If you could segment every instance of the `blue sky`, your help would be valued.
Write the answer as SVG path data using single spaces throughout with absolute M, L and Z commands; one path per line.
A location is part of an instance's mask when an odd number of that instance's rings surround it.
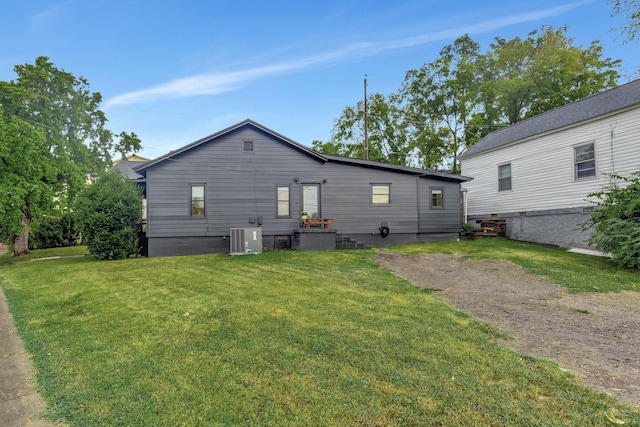
M 33 62 L 40 55 L 48 56 L 58 67 L 88 79 L 92 90 L 102 93 L 110 130 L 136 132 L 143 141 L 142 155 L 154 158 L 247 118 L 254 120 L 307 146 L 314 140 L 328 141 L 333 124 L 346 105 L 355 105 L 363 96 L 363 75 L 368 74 L 368 93 L 390 94 L 398 89 L 407 71 L 437 59 L 441 48 L 467 32 L 486 49 L 494 37 L 526 37 L 529 32 L 544 25 L 568 26 L 568 35 L 585 48 L 594 40 L 600 40 L 607 56 L 624 61 L 620 84 L 640 75 L 640 44 L 621 45 L 619 33 L 609 31 L 620 21 L 611 17 L 611 7 L 606 0 L 470 1 L 355 1 L 349 0 L 313 2 L 295 1 L 186 1 L 174 0 L 136 1 L 106 0 L 26 1 L 4 0 L 0 20 L 0 80 L 14 79 L 13 65 Z

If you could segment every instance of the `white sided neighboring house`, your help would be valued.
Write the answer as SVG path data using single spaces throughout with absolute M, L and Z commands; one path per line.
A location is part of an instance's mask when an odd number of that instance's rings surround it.
M 612 184 L 611 173 L 627 176 L 640 169 L 640 78 L 581 100 L 574 102 L 491 133 L 460 155 L 462 175 L 474 178 L 463 186 L 467 189 L 467 221 L 473 225 L 478 219 L 505 218 L 507 225 L 507 234 L 510 239 L 569 247 L 587 248 L 589 233 L 581 230 L 580 224 L 587 219 L 595 205 L 587 200 L 588 194 L 602 190 Z

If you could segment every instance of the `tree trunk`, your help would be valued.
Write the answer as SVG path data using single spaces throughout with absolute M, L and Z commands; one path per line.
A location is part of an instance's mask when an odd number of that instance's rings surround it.
M 30 228 L 30 221 L 31 223 L 30 215 L 25 215 L 21 218 L 25 226 L 23 230 L 19 234 L 14 237 L 13 248 L 13 255 L 17 256 L 29 254 L 28 239 Z

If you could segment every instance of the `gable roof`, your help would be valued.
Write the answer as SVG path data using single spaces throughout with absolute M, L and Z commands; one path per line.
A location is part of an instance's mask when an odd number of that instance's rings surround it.
M 580 100 L 565 105 L 514 124 L 489 134 L 457 157 L 462 159 L 489 151 L 539 135 L 579 124 L 586 121 L 605 116 L 624 110 L 640 106 L 640 78 L 627 83 Z
M 260 124 L 249 119 L 247 119 L 241 122 L 198 140 L 181 148 L 149 161 L 136 166 L 133 171 L 146 177 L 146 170 L 153 166 L 173 158 L 207 143 L 245 127 L 251 127 L 258 131 L 268 135 L 312 158 L 323 163 L 327 162 L 345 164 L 361 167 L 379 169 L 421 176 L 430 176 L 453 181 L 468 181 L 470 178 L 443 172 L 426 169 L 415 168 L 367 160 L 356 159 L 332 155 L 322 154 L 310 148 L 288 138 Z
M 173 158 L 207 143 L 245 127 L 252 127 L 260 132 L 265 133 L 298 150 L 320 161 L 326 161 L 321 155 L 313 150 L 259 124 L 249 119 L 243 121 L 200 139 L 193 142 L 178 149 L 144 163 L 134 169 L 136 172 L 143 173 L 150 167 L 169 159 Z
M 119 170 L 124 174 L 127 179 L 135 181 L 143 182 L 145 178 L 140 174 L 134 171 L 135 167 L 143 164 L 147 161 L 143 160 L 120 160 L 113 164 L 113 165 L 110 169 L 114 170 Z
M 119 163 L 123 161 L 127 161 L 134 162 L 143 163 L 150 160 L 149 158 L 141 156 L 137 154 L 133 154 L 124 158 L 118 159 L 113 161 L 113 165 L 117 165 Z

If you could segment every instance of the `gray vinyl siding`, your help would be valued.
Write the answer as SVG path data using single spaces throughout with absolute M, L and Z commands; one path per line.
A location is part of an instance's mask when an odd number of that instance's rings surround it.
M 148 237 L 187 236 L 210 236 L 229 235 L 229 228 L 249 226 L 251 218 L 263 217 L 263 231 L 278 234 L 288 234 L 298 227 L 298 214 L 300 210 L 300 183 L 319 182 L 323 177 L 313 171 L 321 167 L 321 163 L 251 129 L 244 129 L 235 133 L 185 153 L 173 160 L 169 160 L 150 168 L 147 174 L 147 195 L 150 214 L 148 232 Z M 206 183 L 205 204 L 206 215 L 203 219 L 189 217 L 189 186 L 193 183 Z M 276 218 L 275 201 L 276 185 L 291 185 L 290 202 L 291 218 Z M 254 154 L 242 153 L 242 142 L 253 139 L 254 145 Z M 300 178 L 298 185 L 292 180 L 296 177 Z
M 322 186 L 323 201 L 322 216 L 338 218 L 334 223 L 337 230 L 353 233 L 373 233 L 378 232 L 381 222 L 387 222 L 392 231 L 403 233 L 417 233 L 415 190 L 415 177 L 384 171 L 354 167 L 350 167 L 338 164 L 325 164 L 326 173 L 330 176 L 327 183 Z M 390 188 L 390 205 L 371 205 L 371 184 L 388 184 Z
M 459 183 L 450 182 L 432 179 L 420 178 L 420 233 L 456 233 L 460 231 L 461 227 L 461 204 L 460 187 Z M 431 208 L 431 188 L 439 188 L 443 190 L 443 208 Z
M 292 235 L 300 226 L 298 218 L 301 208 L 302 184 L 316 184 L 320 186 L 321 216 L 336 218 L 330 227 L 343 234 L 368 236 L 376 234 L 382 222 L 386 222 L 392 234 L 413 234 L 412 241 L 417 233 L 434 233 L 440 235 L 460 232 L 460 182 L 433 178 L 418 177 L 412 174 L 318 160 L 269 135 L 251 127 L 245 127 L 158 163 L 146 169 L 148 221 L 147 230 L 151 256 L 170 254 L 170 249 L 159 249 L 153 247 L 179 241 L 172 238 L 183 238 L 187 242 L 203 242 L 197 238 L 211 238 L 211 248 L 229 247 L 224 237 L 229 235 L 229 229 L 237 227 L 261 226 L 265 236 Z M 205 217 L 190 217 L 190 184 L 205 184 Z M 370 201 L 370 187 L 371 183 L 388 183 L 391 188 L 391 204 L 382 206 L 371 206 Z M 277 218 L 276 205 L 276 186 L 289 186 L 291 218 Z M 444 209 L 430 209 L 430 187 L 444 188 Z M 243 153 L 243 141 L 254 141 L 253 153 Z M 176 250 L 180 253 L 190 253 L 185 250 Z

